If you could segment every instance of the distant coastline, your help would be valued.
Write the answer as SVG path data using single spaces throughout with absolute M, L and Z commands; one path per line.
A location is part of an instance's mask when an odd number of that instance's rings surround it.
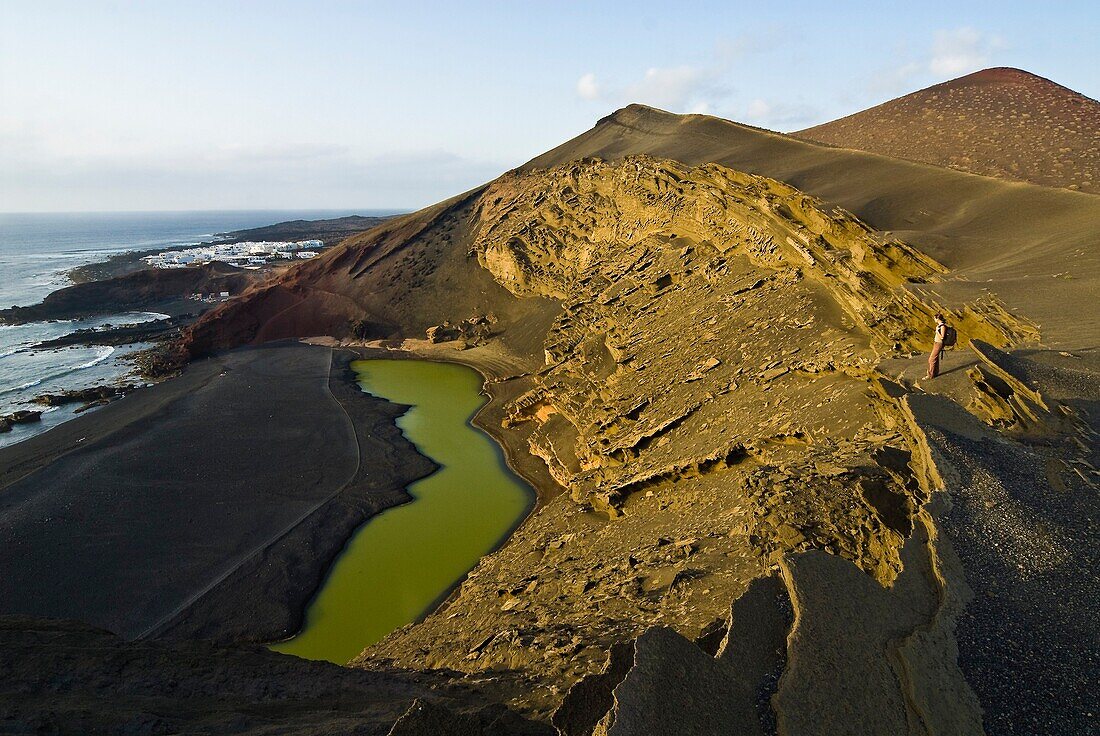
M 40 394 L 83 396 L 93 387 L 116 387 L 134 384 L 135 360 L 159 341 L 171 337 L 218 301 L 189 299 L 193 293 L 238 294 L 264 266 L 253 271 L 215 264 L 194 269 L 154 269 L 142 259 L 154 254 L 207 244 L 229 244 L 252 240 L 318 240 L 325 249 L 396 214 L 389 211 L 362 210 L 360 214 L 341 214 L 331 211 L 287 211 L 164 213 L 0 213 L 0 269 L 10 276 L 0 289 L 0 361 L 0 417 L 23 416 L 24 422 L 0 422 L 0 448 L 43 432 L 108 399 L 42 407 L 36 400 Z M 42 413 L 27 421 L 27 412 Z
M 220 244 L 232 244 L 250 240 L 261 241 L 299 240 L 316 239 L 322 241 L 323 247 L 330 247 L 349 236 L 366 230 L 400 213 L 396 211 L 367 215 L 348 215 L 340 217 L 314 220 L 296 219 L 250 228 L 244 228 L 214 233 L 199 241 L 124 252 L 113 255 L 107 259 L 80 265 L 66 272 L 67 277 L 74 283 L 107 279 L 146 268 L 143 258 L 183 247 L 196 247 Z

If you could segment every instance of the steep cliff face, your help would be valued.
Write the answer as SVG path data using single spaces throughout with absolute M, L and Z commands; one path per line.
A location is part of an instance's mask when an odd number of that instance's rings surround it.
M 505 344 L 513 357 L 537 352 L 543 329 L 557 308 L 554 302 L 544 299 L 517 299 L 498 284 L 468 253 L 468 219 L 479 189 L 421 211 L 389 221 L 326 252 L 218 307 L 189 328 L 176 348 L 182 360 L 237 346 L 293 337 L 329 336 L 363 340 L 425 336 L 427 328 L 449 321 L 458 323 L 472 316 L 491 315 Z
M 1100 326 L 1065 308 L 1066 304 L 1094 303 L 1100 264 L 1100 250 L 1093 247 L 1100 224 L 1100 199 L 1078 193 L 964 174 L 950 169 L 854 150 L 824 146 L 708 116 L 676 115 L 640 105 L 630 105 L 601 120 L 595 127 L 526 163 L 522 170 L 547 169 L 589 156 L 613 162 L 631 155 L 646 155 L 694 166 L 712 163 L 782 181 L 818 199 L 843 207 L 875 230 L 899 238 L 950 269 L 951 276 L 926 287 L 939 301 L 954 304 L 978 302 L 990 292 L 1042 327 L 1044 345 L 1064 350 L 1091 347 L 1100 340 Z
M 854 439 L 875 418 L 861 386 L 881 354 L 928 347 L 937 304 L 923 301 L 911 288 L 937 276 L 944 268 L 901 242 L 881 238 L 847 212 L 824 209 L 818 202 L 782 183 L 712 165 L 692 167 L 635 156 L 615 164 L 586 162 L 499 178 L 479 199 L 473 252 L 496 280 L 518 297 L 545 296 L 560 300 L 564 308 L 544 342 L 546 366 L 533 389 L 515 401 L 508 422 L 537 422 L 529 445 L 577 500 L 611 511 L 629 494 L 669 478 L 716 472 L 759 456 L 770 442 L 807 446 Z M 1023 325 L 992 303 L 971 306 L 955 315 L 960 331 L 1004 343 Z M 835 402 L 848 402 L 855 411 L 838 412 Z

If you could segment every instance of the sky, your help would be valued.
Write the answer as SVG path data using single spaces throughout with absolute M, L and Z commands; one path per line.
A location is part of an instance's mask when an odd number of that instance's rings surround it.
M 897 4 L 886 2 L 545 2 L 336 2 L 160 1 L 138 2 L 0 0 L 0 212 L 263 209 L 415 209 L 474 187 L 590 128 L 598 119 L 633 101 L 676 112 L 701 112 L 786 132 L 843 116 L 920 88 L 990 66 L 1016 66 L 1096 98 L 1100 95 L 1100 2 L 932 2 Z

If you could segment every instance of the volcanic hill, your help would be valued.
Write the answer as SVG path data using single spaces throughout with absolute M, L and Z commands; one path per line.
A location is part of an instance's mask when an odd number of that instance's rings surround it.
M 991 68 L 929 87 L 843 118 L 795 132 L 792 136 L 811 141 L 908 159 L 982 175 L 1100 194 L 1100 103 L 1042 77 L 1014 68 Z
M 1077 692 L 1084 663 L 1072 642 L 1087 633 L 1059 602 L 1084 597 L 1095 532 L 1087 526 L 1096 481 L 1094 430 L 1082 415 L 1096 391 L 1080 371 L 1096 370 L 1099 200 L 1087 194 L 999 181 L 880 155 L 822 146 L 712 118 L 630 106 L 600 121 L 596 127 L 486 186 L 377 228 L 222 306 L 192 327 L 180 349 L 191 355 L 283 337 L 309 336 L 469 363 L 484 372 L 492 402 L 478 421 L 507 447 L 512 464 L 540 490 L 540 507 L 500 551 L 482 560 L 445 607 L 366 650 L 357 666 L 458 671 L 488 679 L 522 713 L 552 720 L 562 733 L 648 733 L 641 725 L 721 722 L 736 732 L 755 733 L 778 721 L 781 734 L 844 730 L 865 733 L 976 732 L 1038 709 L 1044 722 L 1074 725 L 1084 712 L 1084 692 L 1067 707 L 1042 706 L 1042 687 Z M 1049 550 L 1013 562 L 1030 613 L 971 593 L 998 578 L 981 545 L 991 533 L 1003 548 Z M 968 347 L 951 357 L 953 375 L 925 388 L 917 385 L 935 311 L 945 311 Z M 1047 654 L 1007 654 L 1004 638 L 1038 611 L 1058 623 Z M 1010 450 L 999 466 L 982 459 L 995 436 Z M 1003 490 L 995 502 L 983 497 L 991 477 Z M 668 667 L 687 667 L 685 681 L 669 681 Z M 1048 496 L 1071 485 L 1080 495 Z
M 710 163 L 784 182 L 825 202 L 843 207 L 884 237 L 903 240 L 951 271 L 953 277 L 929 287 L 939 299 L 961 304 L 987 300 L 992 292 L 1041 325 L 1046 345 L 1090 345 L 1100 336 L 1100 326 L 1084 324 L 1064 304 L 1093 302 L 1098 254 L 1092 245 L 1100 216 L 1100 205 L 1090 197 L 1051 189 L 1018 186 L 890 157 L 817 145 L 708 116 L 677 115 L 634 104 L 605 118 L 592 129 L 527 163 L 512 174 L 549 169 L 587 158 L 611 161 L 638 154 L 692 166 Z M 192 329 L 180 347 L 191 357 L 237 345 L 281 338 L 320 335 L 374 339 L 423 336 L 428 327 L 472 315 L 493 313 L 501 321 L 496 330 L 505 346 L 524 336 L 519 353 L 529 352 L 543 339 L 531 317 L 537 312 L 547 318 L 557 308 L 531 299 L 517 299 L 470 256 L 485 186 L 444 202 L 391 220 L 215 309 Z M 1058 291 L 1034 287 L 1056 282 Z
M 224 303 L 189 328 L 177 346 L 177 361 L 280 338 L 308 337 L 366 355 L 391 354 L 461 362 L 481 370 L 490 402 L 476 419 L 540 494 L 536 510 L 498 551 L 482 559 L 442 607 L 365 650 L 352 667 L 429 676 L 476 691 L 568 736 L 683 733 L 878 734 L 1084 732 L 1092 708 L 1091 607 L 1096 567 L 1097 405 L 1100 197 L 1008 182 L 870 153 L 823 146 L 705 116 L 680 116 L 633 104 L 600 121 L 594 128 L 476 190 L 383 224 Z M 961 336 L 940 380 L 921 381 L 935 313 L 944 312 Z

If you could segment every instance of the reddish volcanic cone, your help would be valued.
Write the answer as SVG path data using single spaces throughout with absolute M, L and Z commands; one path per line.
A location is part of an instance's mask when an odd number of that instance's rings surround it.
M 1044 78 L 1019 69 L 994 67 L 921 90 L 844 118 L 796 132 L 793 136 L 816 142 L 918 161 L 983 175 L 1100 194 L 1100 103 Z

